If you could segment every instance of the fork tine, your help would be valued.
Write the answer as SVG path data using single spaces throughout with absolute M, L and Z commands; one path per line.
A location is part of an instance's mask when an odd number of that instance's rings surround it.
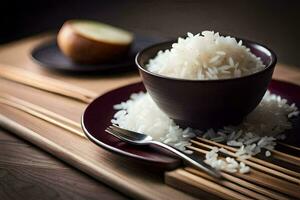
M 137 132 L 122 128 L 114 124 L 108 127 L 112 128 L 114 130 L 118 130 L 118 131 L 123 133 L 125 134 L 129 134 L 134 136 L 135 137 L 141 135 L 145 135 L 145 134 Z
M 119 127 L 114 125 L 115 126 L 110 126 L 108 127 L 115 131 L 119 132 L 120 134 L 125 135 L 130 139 L 136 140 L 134 139 L 139 139 L 139 136 L 142 136 L 143 134 L 135 132 L 125 129 Z
M 127 130 L 123 129 L 122 129 L 119 127 L 115 125 L 112 125 L 108 127 L 111 128 L 113 130 L 115 130 L 123 132 L 127 132 Z
M 119 139 L 124 140 L 117 134 L 115 134 L 115 133 L 112 129 L 108 128 L 106 128 L 105 131 L 106 132 L 118 138 Z
M 133 140 L 134 139 L 129 136 L 119 131 L 115 130 L 110 127 L 107 127 L 105 130 L 105 131 L 114 136 L 123 141 L 137 145 L 139 144 L 139 143 Z
M 125 134 L 126 132 L 126 134 L 132 132 L 126 129 L 120 128 L 120 127 L 113 124 L 114 125 L 112 125 L 108 127 L 114 130 L 119 131 Z

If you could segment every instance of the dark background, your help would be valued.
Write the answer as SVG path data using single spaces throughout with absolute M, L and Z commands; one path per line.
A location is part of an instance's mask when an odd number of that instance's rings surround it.
M 257 41 L 267 45 L 277 53 L 279 62 L 294 65 L 300 66 L 300 38 L 300 19 L 299 15 L 300 11 L 300 1 L 268 0 L 235 1 L 197 0 L 176 1 L 158 0 L 149 1 L 119 0 L 83 0 L 49 1 L 51 0 L 29 1 L 18 1 L 1 1 L 1 21 L 0 43 L 5 43 L 16 39 L 51 30 L 56 32 L 65 20 L 75 18 L 83 18 L 94 19 L 130 30 L 134 32 L 148 35 L 173 37 L 185 34 L 188 31 L 195 33 L 205 30 L 213 30 L 232 35 Z

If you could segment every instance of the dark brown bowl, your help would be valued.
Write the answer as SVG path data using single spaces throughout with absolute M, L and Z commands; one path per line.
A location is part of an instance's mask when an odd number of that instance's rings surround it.
M 163 111 L 179 125 L 182 127 L 207 128 L 215 128 L 227 125 L 233 125 L 238 123 L 258 105 L 265 93 L 272 76 L 277 59 L 275 53 L 263 45 L 247 40 L 242 39 L 244 45 L 248 47 L 252 53 L 259 57 L 266 66 L 264 70 L 242 77 L 229 79 L 207 80 L 190 80 L 168 77 L 148 71 L 145 66 L 151 58 L 155 57 L 158 51 L 163 50 L 170 49 L 172 44 L 177 41 L 171 41 L 157 44 L 149 47 L 138 53 L 136 57 L 136 63 L 145 86 L 148 92 L 159 107 Z

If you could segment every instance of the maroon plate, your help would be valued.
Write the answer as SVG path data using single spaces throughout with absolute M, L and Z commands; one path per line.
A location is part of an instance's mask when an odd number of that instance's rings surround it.
M 111 91 L 104 94 L 93 101 L 86 109 L 82 117 L 82 128 L 87 137 L 93 142 L 101 147 L 111 151 L 134 159 L 158 168 L 167 169 L 173 169 L 177 167 L 181 164 L 180 160 L 172 155 L 150 146 L 136 146 L 125 143 L 114 137 L 104 131 L 107 126 L 111 125 L 111 120 L 116 110 L 114 110 L 112 106 L 128 99 L 131 94 L 136 92 L 145 91 L 142 81 L 134 84 L 128 85 Z M 296 85 L 285 82 L 274 80 L 273 79 L 269 87 L 271 92 L 279 95 L 291 102 L 295 102 L 299 108 L 300 103 L 300 87 Z M 300 131 L 300 117 L 291 119 L 294 125 L 293 129 L 286 132 L 289 136 L 286 141 L 287 143 L 299 146 L 300 142 L 300 135 L 296 133 Z

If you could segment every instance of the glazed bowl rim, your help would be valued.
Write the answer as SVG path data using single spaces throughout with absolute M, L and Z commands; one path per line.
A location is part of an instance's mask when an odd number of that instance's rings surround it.
M 248 44 L 257 46 L 255 48 L 259 51 L 264 53 L 271 57 L 271 60 L 267 66 L 263 69 L 247 75 L 239 77 L 228 78 L 218 79 L 207 79 L 203 80 L 199 79 L 186 79 L 167 76 L 152 72 L 148 70 L 139 63 L 140 57 L 146 52 L 151 49 L 156 47 L 174 43 L 178 41 L 176 40 L 170 40 L 163 42 L 155 44 L 145 48 L 139 52 L 137 54 L 135 58 L 135 62 L 139 69 L 140 70 L 152 76 L 169 80 L 173 81 L 190 82 L 199 82 L 203 83 L 214 82 L 223 82 L 239 80 L 252 77 L 257 75 L 263 73 L 269 69 L 275 67 L 277 61 L 277 57 L 273 50 L 272 50 L 266 46 L 257 42 L 254 42 L 250 40 L 234 37 L 238 40 L 241 40 L 246 43 L 246 47 Z

